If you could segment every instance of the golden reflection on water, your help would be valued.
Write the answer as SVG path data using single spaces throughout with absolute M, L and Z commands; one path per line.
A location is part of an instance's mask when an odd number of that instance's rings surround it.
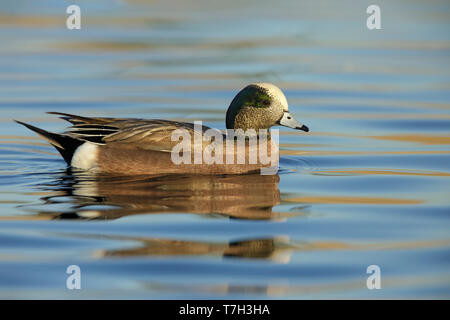
M 157 238 L 133 237 L 110 236 L 108 239 L 137 242 L 138 244 L 130 248 L 119 249 L 100 250 L 93 254 L 97 258 L 127 258 L 147 256 L 219 256 L 229 258 L 236 258 L 261 259 L 270 260 L 277 263 L 289 263 L 293 252 L 359 250 L 373 250 L 377 251 L 382 250 L 414 250 L 426 248 L 441 248 L 450 245 L 450 240 L 411 241 L 409 242 L 382 242 L 374 244 L 354 243 L 350 243 L 335 241 L 323 241 L 309 242 L 293 241 L 287 236 L 281 236 L 265 238 L 245 239 L 232 240 L 228 242 L 193 241 Z M 99 238 L 95 234 L 91 238 Z
M 450 173 L 445 172 L 433 171 L 409 171 L 405 170 L 403 171 L 398 169 L 394 170 L 366 169 L 345 169 L 341 170 L 330 170 L 316 171 L 312 172 L 313 174 L 326 175 L 382 175 L 395 176 L 399 175 L 414 176 L 427 176 L 446 177 L 450 176 Z
M 450 136 L 424 135 L 426 134 L 399 134 L 395 135 L 391 135 L 377 136 L 371 137 L 375 139 L 384 140 L 402 142 L 409 142 L 417 144 L 432 145 L 446 145 L 450 144 Z
M 290 150 L 280 150 L 280 155 L 298 155 L 319 156 L 323 156 L 330 155 L 334 156 L 339 155 L 429 155 L 446 154 L 450 154 L 450 151 L 444 150 L 432 150 L 424 151 L 426 150 L 408 151 L 312 151 Z
M 394 198 L 374 197 L 343 196 L 305 196 L 285 199 L 282 201 L 297 203 L 306 203 L 329 204 L 359 204 L 382 205 L 405 205 L 420 204 L 424 202 L 423 200 L 407 199 Z
M 62 15 L 47 15 L 42 13 L 38 15 L 27 15 L 23 13 L 19 15 L 0 14 L 0 25 L 19 27 L 46 28 L 52 28 L 50 27 L 58 28 L 65 25 L 66 17 Z M 167 24 L 176 23 L 177 20 L 168 18 L 139 16 L 125 17 L 115 16 L 117 17 L 84 16 L 83 20 L 86 24 L 93 25 L 104 25 L 119 24 L 123 27 L 147 27 L 156 24 Z

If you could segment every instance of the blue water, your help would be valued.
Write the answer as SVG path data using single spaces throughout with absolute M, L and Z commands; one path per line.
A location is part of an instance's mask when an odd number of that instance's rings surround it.
M 0 299 L 64 298 L 204 299 L 450 298 L 450 26 L 450 4 L 446 1 L 378 1 L 382 14 L 382 29 L 369 31 L 365 25 L 367 1 L 279 1 L 275 4 L 268 1 L 76 1 L 82 12 L 82 30 L 67 30 L 65 24 L 67 3 L 54 0 L 38 1 L 0 1 L 0 173 Z M 273 82 L 285 91 L 292 114 L 312 130 L 306 133 L 280 128 L 281 168 L 277 176 L 161 177 L 98 177 L 66 171 L 66 165 L 53 148 L 31 132 L 11 121 L 17 119 L 56 132 L 64 130 L 67 124 L 44 112 L 55 111 L 95 116 L 162 118 L 192 121 L 201 120 L 208 126 L 225 129 L 224 114 L 233 96 L 249 82 Z M 67 267 L 74 264 L 81 268 L 81 290 L 66 289 Z M 381 270 L 381 290 L 369 290 L 366 285 L 368 265 L 378 265 Z

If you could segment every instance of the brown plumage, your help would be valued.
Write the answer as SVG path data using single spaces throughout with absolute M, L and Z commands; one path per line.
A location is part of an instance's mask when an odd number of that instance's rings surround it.
M 213 148 L 211 141 L 202 139 L 205 132 L 211 128 L 202 125 L 197 131 L 193 123 L 157 119 L 153 120 L 86 117 L 60 112 L 48 112 L 57 115 L 72 124 L 65 132 L 60 134 L 52 133 L 25 123 L 17 121 L 46 139 L 59 151 L 68 164 L 78 168 L 106 172 L 130 174 L 165 174 L 169 173 L 198 174 L 240 174 L 254 171 L 267 167 L 273 167 L 278 165 L 278 148 L 272 143 L 267 143 L 267 156 L 272 160 L 271 156 L 276 154 L 276 160 L 266 164 L 258 158 L 257 163 L 250 163 L 251 155 L 259 154 L 258 147 L 245 142 L 245 163 L 237 163 L 238 153 L 244 151 L 234 147 L 232 155 L 226 147 L 226 142 L 235 144 L 234 140 L 228 139 L 223 133 L 216 131 L 217 135 L 224 141 L 222 150 Z M 307 127 L 301 124 L 292 117 L 288 111 L 286 99 L 280 89 L 271 84 L 259 83 L 249 85 L 239 92 L 236 98 L 232 102 L 227 112 L 226 124 L 228 129 L 267 129 L 274 125 L 282 125 L 301 130 L 308 131 Z M 188 132 L 191 140 L 190 150 L 184 149 L 192 161 L 187 164 L 176 164 L 171 156 L 175 146 L 181 144 L 179 140 L 173 141 L 172 134 L 180 128 Z M 217 163 L 208 164 L 204 163 L 194 164 L 194 157 L 207 151 L 211 153 L 211 149 L 223 154 L 223 164 Z M 194 142 L 197 138 L 201 138 L 201 148 L 194 146 Z M 234 158 L 233 164 L 227 164 L 225 158 Z

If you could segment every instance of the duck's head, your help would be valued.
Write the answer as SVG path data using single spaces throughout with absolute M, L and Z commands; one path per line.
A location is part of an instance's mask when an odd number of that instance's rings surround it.
M 253 83 L 242 89 L 235 97 L 232 101 L 227 111 L 226 118 L 226 125 L 227 129 L 241 129 L 245 131 L 248 129 L 267 129 L 275 125 L 279 125 L 308 132 L 308 127 L 295 120 L 288 110 L 288 104 L 285 96 L 281 90 L 275 85 L 268 83 Z

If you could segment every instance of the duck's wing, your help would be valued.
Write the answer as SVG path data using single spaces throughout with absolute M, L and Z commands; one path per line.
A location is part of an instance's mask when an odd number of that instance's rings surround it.
M 194 124 L 183 122 L 157 119 L 153 120 L 132 119 L 110 118 L 96 118 L 84 117 L 65 113 L 53 112 L 49 113 L 60 115 L 62 119 L 66 120 L 72 124 L 64 134 L 79 140 L 87 141 L 101 145 L 108 144 L 121 145 L 121 147 L 134 148 L 149 150 L 165 151 L 170 152 L 174 146 L 181 142 L 177 139 L 172 139 L 172 133 L 176 130 L 184 130 L 189 133 L 192 144 L 195 135 L 201 134 L 210 128 L 205 126 L 201 126 L 201 130 L 194 130 Z

